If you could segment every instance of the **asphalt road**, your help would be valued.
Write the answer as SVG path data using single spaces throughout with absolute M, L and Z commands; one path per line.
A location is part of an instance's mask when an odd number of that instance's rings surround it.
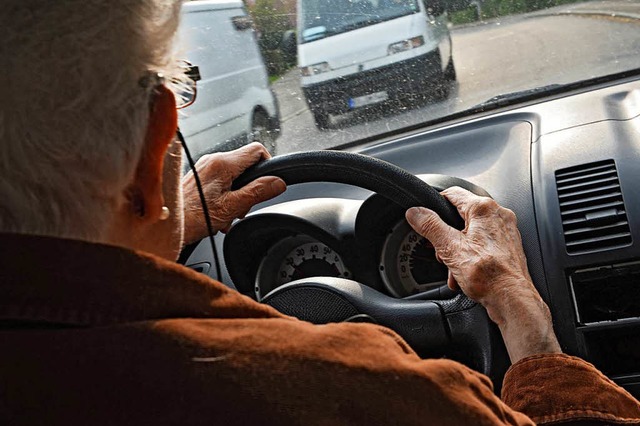
M 358 111 L 341 116 L 334 120 L 335 128 L 323 131 L 317 130 L 300 88 L 297 70 L 293 70 L 272 85 L 280 104 L 282 133 L 277 142 L 277 154 L 313 149 L 325 149 L 468 109 L 497 95 L 554 83 L 566 83 L 640 67 L 640 3 L 621 1 L 616 3 L 595 2 L 568 6 L 534 14 L 518 16 L 452 29 L 453 56 L 458 78 L 447 100 L 415 107 L 386 105 L 373 111 Z

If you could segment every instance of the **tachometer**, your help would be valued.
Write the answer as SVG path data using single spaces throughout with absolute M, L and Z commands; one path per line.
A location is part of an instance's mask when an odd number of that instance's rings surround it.
M 430 242 L 418 234 L 409 226 L 409 225 L 403 220 L 395 226 L 387 238 L 382 251 L 380 267 L 381 276 L 386 287 L 390 293 L 397 297 L 402 297 L 421 292 L 446 283 L 448 272 L 446 267 L 437 261 L 434 249 Z
M 259 301 L 270 291 L 283 284 L 303 278 L 320 276 L 331 277 L 351 278 L 351 273 L 346 267 L 340 254 L 327 245 L 304 235 L 298 235 L 293 237 L 285 238 L 273 246 L 262 261 L 257 274 L 255 289 L 256 297 Z

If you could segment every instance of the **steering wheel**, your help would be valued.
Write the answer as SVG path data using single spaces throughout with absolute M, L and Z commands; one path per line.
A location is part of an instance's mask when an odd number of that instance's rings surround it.
M 489 376 L 499 383 L 507 362 L 506 353 L 501 339 L 483 307 L 460 293 L 447 300 L 409 300 L 393 298 L 361 283 L 341 278 L 314 277 L 291 282 L 273 290 L 261 300 L 285 314 L 318 324 L 351 320 L 373 322 L 395 330 L 422 357 L 445 356 L 456 359 Z M 237 189 L 262 176 L 279 176 L 289 185 L 310 182 L 333 182 L 353 185 L 373 191 L 406 209 L 415 206 L 427 207 L 439 214 L 446 223 L 460 230 L 465 225 L 456 209 L 435 189 L 412 174 L 388 162 L 359 154 L 326 150 L 283 155 L 262 162 L 249 169 L 234 182 L 232 189 Z

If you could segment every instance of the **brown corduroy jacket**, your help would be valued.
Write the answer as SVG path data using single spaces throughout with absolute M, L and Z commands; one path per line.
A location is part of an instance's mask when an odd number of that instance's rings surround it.
M 565 355 L 540 355 L 525 359 L 512 366 L 504 379 L 502 400 L 494 394 L 488 378 L 450 360 L 421 360 L 393 331 L 369 324 L 334 324 L 318 326 L 287 317 L 185 267 L 148 255 L 119 248 L 68 240 L 0 234 L 0 424 L 97 425 L 340 425 L 344 424 L 387 425 L 463 425 L 552 423 L 581 420 L 603 424 L 640 424 L 640 403 L 585 361 Z

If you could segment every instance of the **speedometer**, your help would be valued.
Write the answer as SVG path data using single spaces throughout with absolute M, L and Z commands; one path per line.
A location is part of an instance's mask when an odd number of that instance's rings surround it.
M 319 242 L 311 242 L 295 247 L 285 258 L 278 272 L 278 283 L 282 284 L 299 279 L 316 276 L 349 278 L 350 273 L 346 268 L 340 255 L 324 244 Z
M 381 276 L 388 291 L 396 297 L 404 297 L 428 290 L 446 283 L 448 272 L 446 267 L 437 261 L 434 248 L 429 241 L 415 232 L 403 219 L 393 229 L 385 241 L 381 256 L 380 269 Z
M 260 300 L 272 290 L 286 283 L 308 277 L 330 277 L 351 278 L 351 273 L 347 268 L 340 254 L 325 244 L 305 235 L 298 235 L 285 238 L 274 245 L 263 259 L 259 267 L 256 277 L 255 288 L 256 299 Z

